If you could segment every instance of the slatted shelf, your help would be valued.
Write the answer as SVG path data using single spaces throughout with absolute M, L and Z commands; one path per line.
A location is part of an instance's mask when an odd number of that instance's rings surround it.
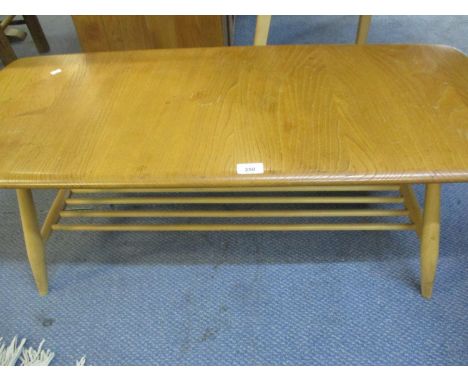
M 368 230 L 419 230 L 419 221 L 414 221 L 416 215 L 413 197 L 404 186 L 393 185 L 377 186 L 365 186 L 262 187 L 200 189 L 196 188 L 136 189 L 77 189 L 59 192 L 55 203 L 43 232 L 56 231 L 311 231 L 340 230 L 345 231 Z M 322 218 L 345 218 L 352 221 L 345 223 L 341 220 L 324 223 Z M 370 222 L 362 221 L 363 217 L 382 221 Z M 192 222 L 179 221 L 184 218 L 196 219 Z M 157 223 L 150 224 L 150 219 L 158 219 Z M 131 219 L 124 222 L 114 219 Z M 311 222 L 307 218 L 320 219 Z M 145 219 L 135 223 L 134 219 Z

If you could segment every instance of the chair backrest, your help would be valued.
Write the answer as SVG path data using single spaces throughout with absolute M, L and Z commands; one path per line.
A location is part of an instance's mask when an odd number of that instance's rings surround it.
M 132 50 L 143 49 L 161 49 L 199 47 L 208 47 L 223 46 L 227 44 L 228 36 L 228 31 L 231 26 L 229 16 L 213 15 L 74 15 L 72 18 L 83 53 L 84 52 Z
M 262 46 L 267 44 L 271 21 L 271 15 L 261 15 L 257 16 L 255 32 L 254 43 L 255 46 Z M 358 28 L 357 30 L 355 42 L 357 44 L 365 44 L 367 41 L 368 34 L 371 22 L 371 15 L 360 15 L 359 18 Z

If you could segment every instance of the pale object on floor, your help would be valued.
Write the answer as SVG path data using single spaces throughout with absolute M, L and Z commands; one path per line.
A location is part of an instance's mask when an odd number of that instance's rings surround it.
M 83 356 L 78 362 L 77 360 L 75 366 L 84 366 L 86 361 L 86 356 Z
M 40 343 L 38 349 L 36 350 L 31 347 L 28 349 L 23 349 L 26 339 L 22 339 L 18 346 L 17 336 L 15 336 L 8 347 L 4 342 L 3 344 L 3 338 L 0 336 L 0 366 L 15 366 L 21 354 L 21 366 L 48 366 L 56 354 L 48 349 L 46 350 L 42 349 L 45 340 L 43 339 Z M 86 359 L 84 355 L 80 360 L 76 362 L 76 366 L 84 366 Z
M 41 349 L 45 341 L 44 338 L 40 343 L 38 349 L 36 350 L 31 347 L 28 349 L 24 349 L 21 358 L 21 366 L 48 366 L 53 359 L 56 353 L 50 351 L 49 349 L 45 350 Z
M 15 336 L 8 347 L 4 342 L 3 344 L 3 339 L 4 338 L 0 337 L 0 366 L 14 366 L 16 363 L 21 353 L 21 351 L 27 339 L 22 339 L 19 345 L 17 345 L 17 336 Z

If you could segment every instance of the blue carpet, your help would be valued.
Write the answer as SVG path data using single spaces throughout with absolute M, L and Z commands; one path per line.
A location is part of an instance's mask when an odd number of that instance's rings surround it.
M 51 294 L 44 298 L 38 297 L 26 259 L 14 191 L 0 190 L 0 335 L 8 340 L 15 335 L 27 337 L 30 345 L 38 345 L 42 337 L 47 340 L 46 345 L 56 352 L 55 365 L 71 364 L 85 353 L 90 364 L 223 365 L 263 364 L 284 365 L 394 365 L 468 365 L 468 185 L 445 185 L 443 189 L 441 253 L 433 299 L 425 300 L 419 295 L 418 282 L 419 274 L 418 241 L 414 233 L 397 232 L 221 233 L 55 233 L 47 245 Z M 282 43 L 281 30 L 295 42 L 293 38 L 307 35 L 289 18 L 276 18 L 272 26 L 284 25 L 271 34 L 274 42 Z M 35 194 L 42 218 L 49 207 L 53 193 L 39 190 Z M 238 18 L 238 43 L 249 34 L 252 18 Z M 333 28 L 353 33 L 353 17 L 337 17 Z M 463 41 L 461 34 L 451 29 L 446 40 Z M 323 19 L 315 19 L 328 30 Z
M 0 191 L 0 239 L 2 243 L 0 254 L 0 333 L 8 339 L 16 334 L 29 338 L 36 346 L 42 337 L 58 353 L 54 364 L 70 364 L 84 353 L 91 364 L 365 364 L 468 364 L 468 238 L 466 228 L 468 212 L 467 185 L 446 185 L 443 189 L 443 217 L 441 255 L 433 300 L 426 301 L 420 296 L 418 288 L 418 242 L 414 233 L 394 232 L 312 233 L 55 233 L 47 247 L 51 292 L 47 298 L 38 298 L 23 249 L 14 191 Z M 35 193 L 43 215 L 51 199 L 51 192 L 41 191 Z
M 468 54 L 468 16 L 373 16 L 368 38 L 369 43 L 391 44 L 395 43 L 406 44 L 442 44 L 454 46 Z M 359 16 L 273 16 L 269 38 L 269 44 L 345 44 L 354 43 Z M 235 45 L 252 45 L 255 27 L 255 16 L 236 17 L 236 24 Z

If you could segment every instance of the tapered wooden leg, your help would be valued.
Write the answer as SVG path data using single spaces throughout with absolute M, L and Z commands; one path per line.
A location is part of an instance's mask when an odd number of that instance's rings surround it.
M 37 288 L 40 295 L 46 295 L 48 292 L 48 282 L 45 255 L 43 238 L 41 236 L 36 211 L 33 200 L 31 189 L 17 189 L 17 195 L 18 201 L 24 237 L 28 257 Z
M 271 20 L 271 15 L 260 15 L 262 16 L 257 16 L 256 26 L 255 30 L 254 43 L 255 46 L 262 46 L 267 45 L 268 38 Z
M 359 18 L 358 29 L 357 31 L 355 43 L 358 44 L 366 44 L 370 27 L 371 23 L 371 17 L 373 16 L 367 15 L 360 15 Z
M 421 242 L 421 256 L 420 260 L 421 264 L 421 293 L 426 298 L 431 298 L 433 286 L 436 270 L 439 252 L 440 224 L 440 184 L 426 184 L 424 208 Z

